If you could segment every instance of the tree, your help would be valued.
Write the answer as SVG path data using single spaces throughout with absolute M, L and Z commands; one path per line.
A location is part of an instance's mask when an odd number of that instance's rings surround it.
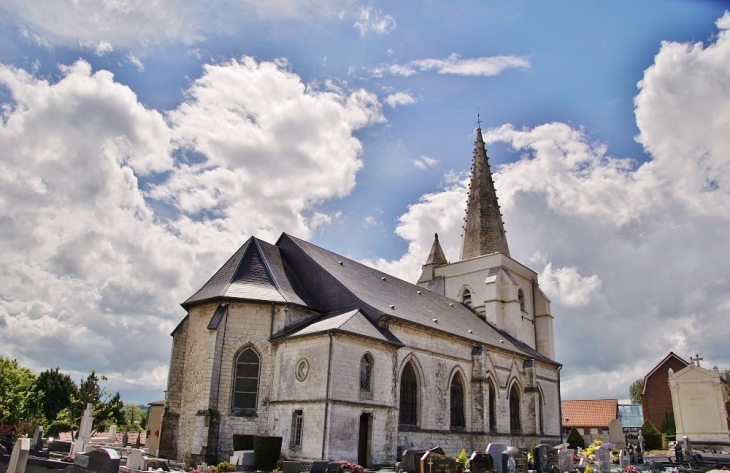
M 641 394 L 643 390 L 644 386 L 644 378 L 638 379 L 629 387 L 629 392 L 631 403 L 636 404 L 641 404 Z
M 127 426 L 126 426 L 129 430 L 136 431 L 142 430 L 144 426 L 142 424 L 145 418 L 143 412 L 138 405 L 128 404 L 124 404 L 124 410 L 125 416 L 127 420 Z
M 574 426 L 572 428 L 567 438 L 567 442 L 572 449 L 577 449 L 578 447 L 583 448 L 585 447 L 585 442 L 583 438 Z
M 721 379 L 725 382 L 725 386 L 727 394 L 727 395 L 730 399 L 730 369 L 727 369 L 720 372 L 721 376 Z
M 71 406 L 72 396 L 78 396 L 78 389 L 69 375 L 61 373 L 58 368 L 47 370 L 41 373 L 36 380 L 34 389 L 40 399 L 41 407 L 43 413 L 48 422 L 53 422 L 57 417 L 60 411 Z
M 107 381 L 106 376 L 98 376 L 93 369 L 85 380 L 81 381 L 77 395 L 72 396 L 71 411 L 73 422 L 78 426 L 88 403 L 92 405 L 93 424 L 93 428 L 98 431 L 102 431 L 112 425 L 124 426 L 127 422 L 124 410 L 124 405 L 118 392 L 113 396 L 99 385 L 99 380 Z
M 33 388 L 37 376 L 30 370 L 18 365 L 17 360 L 12 360 L 0 356 L 0 422 L 7 424 L 17 424 L 30 420 L 37 410 L 39 404 L 37 396 Z

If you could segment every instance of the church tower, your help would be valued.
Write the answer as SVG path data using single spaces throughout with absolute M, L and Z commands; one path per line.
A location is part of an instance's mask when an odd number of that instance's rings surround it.
M 461 261 L 493 253 L 501 253 L 509 257 L 510 255 L 502 218 L 484 142 L 482 136 L 481 128 L 479 126 L 472 159 L 471 176 L 467 201 L 466 214 L 464 220 L 460 259 Z
M 479 317 L 550 359 L 554 359 L 554 342 L 550 301 L 539 288 L 537 273 L 511 257 L 481 128 L 477 127 L 476 134 L 459 261 L 448 263 L 437 235 L 417 283 L 422 287 L 455 300 L 469 307 Z

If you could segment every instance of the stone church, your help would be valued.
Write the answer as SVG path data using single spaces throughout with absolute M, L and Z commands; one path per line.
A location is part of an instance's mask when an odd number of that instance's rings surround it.
M 560 364 L 555 361 L 551 303 L 538 286 L 537 273 L 511 258 L 481 131 L 477 129 L 460 259 L 449 264 L 436 236 L 417 284 L 407 282 L 284 233 L 274 245 L 252 237 L 194 294 L 181 304 L 188 312 L 174 332 L 160 450 L 161 456 L 217 462 L 231 455 L 233 434 L 282 436 L 282 456 L 292 459 L 322 459 L 355 461 L 364 466 L 394 462 L 402 450 L 440 445 L 448 454 L 483 449 L 492 441 L 523 447 L 560 441 Z

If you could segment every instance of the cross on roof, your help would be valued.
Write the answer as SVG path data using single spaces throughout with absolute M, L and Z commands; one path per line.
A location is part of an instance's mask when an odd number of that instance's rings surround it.
M 481 123 L 479 109 L 478 107 L 478 119 L 476 123 L 477 123 L 479 129 L 480 127 L 481 129 Z
M 704 358 L 700 357 L 698 353 L 697 354 L 696 352 L 695 357 L 690 356 L 691 363 L 692 362 L 694 362 L 699 368 L 700 364 L 700 361 L 704 360 Z

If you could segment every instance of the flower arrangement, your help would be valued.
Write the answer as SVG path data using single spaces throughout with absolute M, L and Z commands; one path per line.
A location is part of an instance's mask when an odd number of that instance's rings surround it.
M 622 469 L 622 473 L 639 473 L 639 471 L 637 467 L 632 465 L 628 466 L 627 466 Z
M 70 455 L 66 455 L 60 460 L 63 462 L 72 463 L 74 462 L 74 458 Z
M 341 465 L 342 463 L 342 468 L 343 470 L 362 471 L 363 467 L 358 464 L 354 463 L 351 463 L 345 460 L 340 461 Z

